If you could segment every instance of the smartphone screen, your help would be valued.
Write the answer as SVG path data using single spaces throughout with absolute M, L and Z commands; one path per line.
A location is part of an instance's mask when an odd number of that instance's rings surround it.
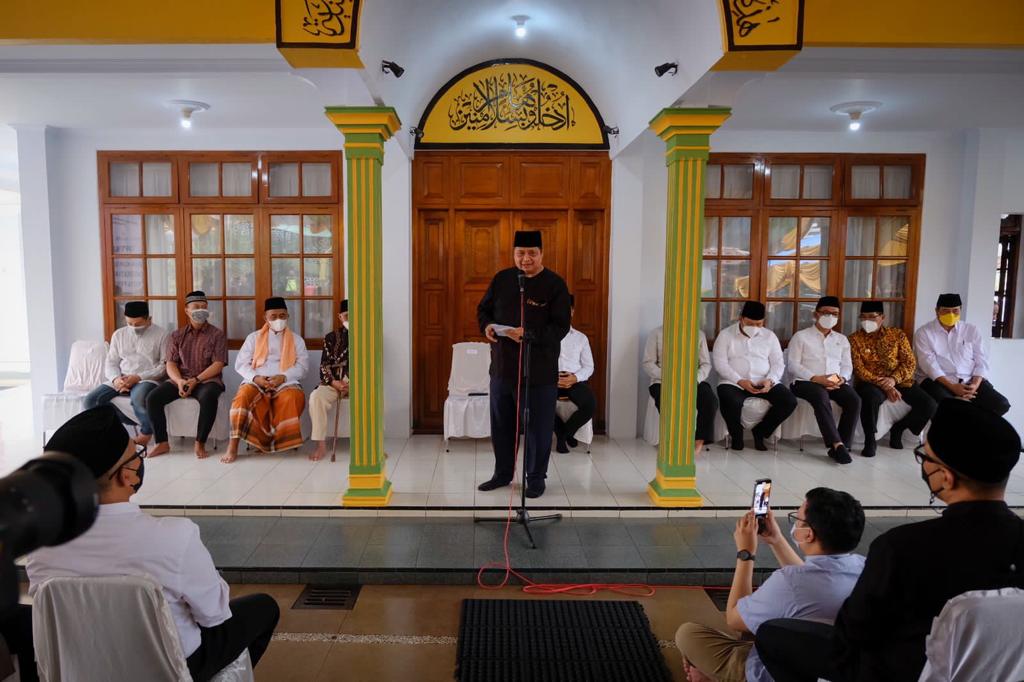
M 770 509 L 770 496 L 772 483 L 771 479 L 760 479 L 755 482 L 752 505 L 752 509 L 756 517 L 765 517 Z

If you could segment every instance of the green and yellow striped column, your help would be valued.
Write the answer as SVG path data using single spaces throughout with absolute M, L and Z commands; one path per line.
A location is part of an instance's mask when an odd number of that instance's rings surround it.
M 383 162 L 384 144 L 401 126 L 394 109 L 387 107 L 327 107 L 326 115 L 344 136 L 347 181 L 348 287 L 350 326 L 350 400 L 351 448 L 348 490 L 341 500 L 344 506 L 385 506 L 390 502 L 392 486 L 385 473 L 383 402 L 382 245 L 381 167 Z
M 656 505 L 666 507 L 694 507 L 703 505 L 697 490 L 693 449 L 695 431 L 698 346 L 700 327 L 700 312 L 704 202 L 704 174 L 709 151 L 709 136 L 730 116 L 729 108 L 706 108 L 702 109 L 664 109 L 649 123 L 652 130 L 666 142 L 666 164 L 668 168 L 668 189 L 664 295 L 660 439 L 656 477 L 648 485 L 648 494 Z

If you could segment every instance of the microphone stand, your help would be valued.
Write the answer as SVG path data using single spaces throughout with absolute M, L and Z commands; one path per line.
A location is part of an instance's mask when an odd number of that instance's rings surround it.
M 523 351 L 523 371 L 517 403 L 517 407 L 522 406 L 522 416 L 520 430 L 516 435 L 517 444 L 521 433 L 523 440 L 523 461 L 520 470 L 520 503 L 511 522 L 522 525 L 532 548 L 536 550 L 537 546 L 530 529 L 530 522 L 557 520 L 562 520 L 562 514 L 558 513 L 531 517 L 526 504 L 526 471 L 532 450 L 529 435 L 530 412 L 529 397 L 530 359 L 531 355 L 532 337 L 525 329 L 525 273 L 519 271 L 518 276 L 521 317 L 524 333 L 521 343 L 525 344 Z M 476 518 L 475 522 L 481 523 L 496 522 L 505 522 L 507 519 L 493 518 Z

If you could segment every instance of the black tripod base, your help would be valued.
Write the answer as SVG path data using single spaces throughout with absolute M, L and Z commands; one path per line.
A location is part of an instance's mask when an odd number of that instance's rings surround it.
M 556 521 L 562 519 L 562 514 L 558 513 L 554 514 L 535 516 L 531 516 L 528 510 L 524 506 L 515 510 L 515 514 L 512 519 L 512 523 L 522 525 L 532 549 L 536 549 L 537 546 L 530 530 L 530 523 L 544 521 Z M 475 518 L 474 523 L 492 523 L 496 522 L 505 523 L 508 519 L 496 518 Z

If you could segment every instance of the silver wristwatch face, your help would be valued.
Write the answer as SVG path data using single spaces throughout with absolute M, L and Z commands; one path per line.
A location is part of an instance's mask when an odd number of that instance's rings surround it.
M 737 552 L 737 558 L 743 560 L 752 560 L 756 557 L 747 550 L 741 550 Z

